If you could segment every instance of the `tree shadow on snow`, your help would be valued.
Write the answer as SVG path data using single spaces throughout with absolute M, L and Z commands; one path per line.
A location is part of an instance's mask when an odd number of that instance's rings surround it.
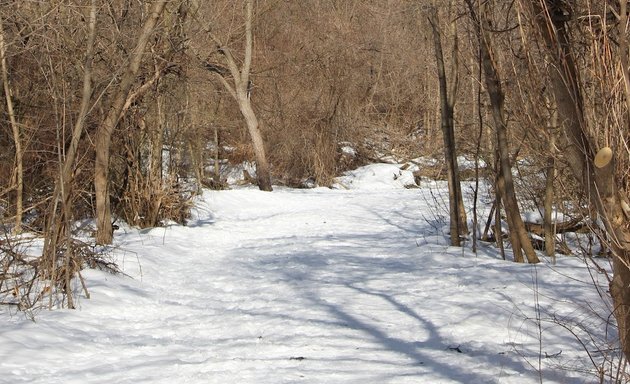
M 311 309 L 322 311 L 330 317 L 325 324 L 358 332 L 365 336 L 364 340 L 380 346 L 380 351 L 406 356 L 405 360 L 393 360 L 392 364 L 399 364 L 408 370 L 401 370 L 401 375 L 422 377 L 429 373 L 458 382 L 475 383 L 486 383 L 499 382 L 501 378 L 493 376 L 500 370 L 508 375 L 523 374 L 535 379 L 538 374 L 522 357 L 512 351 L 497 350 L 498 343 L 488 347 L 460 345 L 455 337 L 442 335 L 438 326 L 421 313 L 422 307 L 413 308 L 403 303 L 390 291 L 367 287 L 374 281 L 382 283 L 388 279 L 404 278 L 409 281 L 422 277 L 416 271 L 431 266 L 413 253 L 413 246 L 399 244 L 401 255 L 394 257 L 381 256 L 387 249 L 391 255 L 396 253 L 396 247 L 378 242 L 379 235 L 360 235 L 338 236 L 334 239 L 339 246 L 325 245 L 326 239 L 315 236 L 302 238 L 303 244 L 312 244 L 296 251 L 294 242 L 290 247 L 282 247 L 282 240 L 272 242 L 278 246 L 262 252 L 257 248 L 257 258 L 249 258 L 237 267 L 236 273 L 241 272 L 291 286 L 290 300 L 297 298 L 308 303 Z M 414 327 L 423 335 L 422 340 L 396 336 L 396 329 L 390 329 L 367 308 L 355 309 L 351 304 L 362 300 L 379 302 L 389 318 L 398 318 L 417 323 Z M 256 316 L 285 317 L 304 323 L 322 322 L 324 320 L 301 317 L 293 313 L 274 313 L 274 307 L 267 313 L 259 309 L 251 314 Z M 575 379 L 558 371 L 550 374 L 562 383 Z M 482 303 L 470 303 L 471 309 L 479 307 L 485 310 Z M 340 303 L 337 296 L 341 293 L 349 303 Z M 379 358 L 386 359 L 388 355 L 380 353 Z M 248 251 L 246 247 L 239 249 L 239 253 Z M 418 368 L 409 373 L 409 366 Z M 487 325 L 490 332 L 493 325 Z M 327 293 L 334 289 L 334 294 Z

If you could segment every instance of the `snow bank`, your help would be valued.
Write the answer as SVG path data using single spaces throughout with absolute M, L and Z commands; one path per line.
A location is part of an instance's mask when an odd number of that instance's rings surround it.
M 206 191 L 198 199 L 189 224 L 141 230 L 126 228 L 116 231 L 113 252 L 126 276 L 113 276 L 94 269 L 83 272 L 92 299 L 76 290 L 77 310 L 40 311 L 34 323 L 7 306 L 0 307 L 0 383 L 62 384 L 211 383 L 275 384 L 312 383 L 482 383 L 520 384 L 596 382 L 596 372 L 584 349 L 612 354 L 608 304 L 593 286 L 597 281 L 602 291 L 609 285 L 606 277 L 593 268 L 590 272 L 579 258 L 559 256 L 557 264 L 524 265 L 501 260 L 495 247 L 481 242 L 477 255 L 468 248 L 450 247 L 443 230 L 445 223 L 435 212 L 435 195 L 447 193 L 442 187 L 403 189 L 413 181 L 411 172 L 390 164 L 375 164 L 348 173 L 339 181 L 352 191 L 324 189 L 300 190 L 277 188 L 272 194 L 245 187 L 227 191 Z M 593 353 L 599 362 L 606 356 Z
M 410 170 L 402 170 L 398 164 L 371 164 L 346 173 L 342 176 L 338 177 L 332 188 L 341 189 L 366 190 L 399 189 L 403 189 L 417 186 L 413 174 Z

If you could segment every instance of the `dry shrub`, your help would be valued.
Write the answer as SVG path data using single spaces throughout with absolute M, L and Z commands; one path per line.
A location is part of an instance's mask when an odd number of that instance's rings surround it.
M 186 183 L 186 179 L 178 176 L 180 163 L 170 162 L 168 170 L 162 170 L 162 164 L 152 166 L 149 159 L 150 155 L 146 138 L 145 131 L 136 130 L 136 134 L 127 136 L 124 145 L 127 151 L 127 156 L 115 158 L 112 162 L 112 184 L 115 188 L 113 209 L 122 220 L 131 225 L 143 228 L 161 225 L 165 221 L 171 220 L 183 224 L 189 216 L 189 210 L 195 189 Z M 177 157 L 172 150 L 170 157 Z
M 33 310 L 40 308 L 67 307 L 74 308 L 73 298 L 77 289 L 75 285 L 79 283 L 86 297 L 90 296 L 80 271 L 87 267 L 101 270 L 116 274 L 121 272 L 116 265 L 107 258 L 106 254 L 95 249 L 93 245 L 76 239 L 76 238 L 56 244 L 52 253 L 42 256 L 33 256 L 29 251 L 32 246 L 31 242 L 39 241 L 35 238 L 23 238 L 19 240 L 5 233 L 0 243 L 0 305 L 14 306 L 18 309 L 23 311 L 33 319 Z
M 280 141 L 278 135 L 271 136 L 271 140 L 274 145 L 270 155 L 274 171 L 279 180 L 286 185 L 300 187 L 306 179 L 310 179 L 321 185 L 327 185 L 335 174 L 335 145 L 327 134 L 308 129 L 297 131 L 285 132 L 284 140 Z
M 220 153 L 220 157 L 228 160 L 232 164 L 241 164 L 245 162 L 252 162 L 254 159 L 254 152 L 252 144 L 248 142 L 238 142 L 234 144 L 228 144 L 221 148 Z
M 119 217 L 128 224 L 142 228 L 153 227 L 161 225 L 166 221 L 171 220 L 184 225 L 190 216 L 190 210 L 192 203 L 193 190 L 186 191 L 176 180 L 167 180 L 151 183 L 147 177 L 140 177 L 136 175 L 130 178 L 123 198 L 116 207 Z

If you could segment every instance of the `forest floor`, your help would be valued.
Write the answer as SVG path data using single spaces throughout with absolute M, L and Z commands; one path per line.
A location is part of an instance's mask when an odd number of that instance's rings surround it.
M 462 248 L 448 247 L 443 202 L 446 191 L 443 183 L 427 182 L 417 189 L 402 188 L 402 173 L 393 178 L 389 167 L 366 167 L 339 181 L 347 188 L 298 190 L 278 187 L 271 194 L 250 188 L 205 192 L 197 201 L 187 226 L 175 225 L 143 230 L 123 227 L 116 231 L 114 248 L 109 253 L 127 276 L 92 270 L 82 272 L 92 299 L 88 299 L 78 290 L 78 310 L 37 311 L 32 322 L 23 313 L 0 309 L 0 383 L 362 383 L 588 383 L 596 381 L 595 365 L 612 356 L 608 343 L 615 333 L 605 325 L 610 313 L 608 299 L 602 299 L 597 288 L 605 294 L 606 278 L 578 257 L 559 255 L 555 265 L 545 258 L 538 266 L 503 261 L 493 244 L 481 244 L 475 255 L 469 242 Z

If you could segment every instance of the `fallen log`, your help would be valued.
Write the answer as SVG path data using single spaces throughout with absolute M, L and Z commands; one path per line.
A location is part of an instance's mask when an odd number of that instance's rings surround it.
M 581 217 L 567 221 L 553 224 L 556 234 L 561 233 L 575 232 L 578 233 L 586 233 L 591 230 Z M 530 222 L 524 222 L 527 231 L 542 237 L 544 237 L 544 227 L 542 223 Z

